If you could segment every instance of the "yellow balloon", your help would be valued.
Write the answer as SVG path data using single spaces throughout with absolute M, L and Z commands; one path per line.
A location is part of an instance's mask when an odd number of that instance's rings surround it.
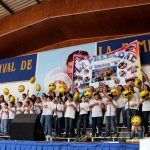
M 36 79 L 34 75 L 33 77 L 30 78 L 30 82 L 31 84 L 35 83 Z
M 50 83 L 49 85 L 49 89 L 50 91 L 54 91 L 56 88 L 56 84 L 54 83 Z
M 133 116 L 131 120 L 132 125 L 137 126 L 137 127 L 141 125 L 142 119 L 141 121 L 141 117 L 137 116 Z
M 122 94 L 124 95 L 122 96 L 128 100 L 132 98 L 133 97 L 133 93 L 129 88 L 125 90 L 124 90 Z
M 18 88 L 19 93 L 20 92 L 24 92 L 25 88 L 25 86 L 24 85 L 20 85 Z
M 140 96 L 142 99 L 146 99 L 149 98 L 149 94 L 150 94 L 148 90 L 143 90 L 142 92 L 141 90 Z
M 79 92 L 75 92 L 73 96 L 73 97 L 77 102 L 79 99 L 80 92 L 79 94 Z
M 137 88 L 140 88 L 142 85 L 142 81 L 140 79 L 136 79 L 134 82 L 134 86 Z
M 109 92 L 114 96 L 118 96 L 119 95 L 119 91 L 118 90 L 114 88 L 115 89 L 113 89 Z
M 15 97 L 13 96 L 10 97 L 10 102 L 15 102 Z
M 9 90 L 10 89 L 7 88 L 3 89 L 3 91 L 4 95 L 8 95 L 9 94 Z
M 66 86 L 62 84 L 63 85 L 60 85 L 59 89 L 59 93 L 64 94 L 66 91 Z
M 91 92 L 93 91 L 88 90 L 86 91 L 84 91 L 84 96 L 87 98 L 91 98 L 93 93 Z
M 40 84 L 36 84 L 36 91 L 40 92 L 39 91 L 41 90 L 41 88 Z

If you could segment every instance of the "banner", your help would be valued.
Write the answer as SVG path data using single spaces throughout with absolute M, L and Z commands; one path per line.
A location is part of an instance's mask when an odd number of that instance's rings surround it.
M 78 45 L 74 46 L 57 49 L 52 50 L 39 53 L 38 54 L 36 74 L 36 83 L 37 83 L 41 85 L 41 93 L 43 92 L 48 93 L 48 87 L 50 83 L 56 83 L 56 92 L 58 89 L 59 85 L 63 83 L 64 84 L 69 88 L 72 88 L 72 84 L 73 68 L 73 56 L 77 54 L 84 55 L 95 55 L 96 53 L 96 43 L 92 43 L 88 44 Z
M 0 60 L 0 83 L 10 82 L 19 81 L 28 80 L 33 76 L 35 76 L 36 63 L 37 55 L 35 54 L 31 55 L 30 55 L 18 57 L 13 58 L 5 59 Z
M 135 41 L 131 43 L 126 45 L 126 46 L 119 49 L 110 53 L 104 55 L 98 56 L 91 58 L 89 58 L 89 68 L 91 71 L 90 81 L 90 85 L 96 87 L 103 85 L 107 85 L 111 87 L 113 87 L 119 84 L 124 85 L 126 85 L 131 79 L 140 78 L 141 80 L 141 67 L 139 54 L 138 43 L 139 42 Z
M 91 56 L 75 55 L 74 58 L 74 64 L 73 81 L 74 85 L 73 87 L 77 89 L 82 93 L 84 90 L 90 86 L 94 86 L 95 88 L 100 86 L 107 85 L 111 87 L 121 84 L 121 85 L 125 85 L 132 79 L 138 78 L 142 79 L 141 72 L 141 66 L 139 52 L 139 46 L 137 41 L 128 44 L 126 44 L 126 46 L 112 52 L 108 53 L 104 55 L 96 56 Z
M 97 42 L 97 55 L 100 55 L 108 53 L 117 49 L 123 46 L 127 43 L 129 43 L 136 40 L 138 41 L 140 54 L 141 62 L 142 65 L 149 64 L 150 64 L 150 34 L 146 34 L 144 35 L 132 36 L 118 39 L 114 39 L 107 41 L 105 41 Z

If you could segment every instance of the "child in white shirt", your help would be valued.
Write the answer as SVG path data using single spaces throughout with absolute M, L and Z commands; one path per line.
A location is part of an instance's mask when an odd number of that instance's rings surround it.
M 24 108 L 24 114 L 29 114 L 30 112 L 30 101 L 26 101 Z
M 114 100 L 113 99 L 113 95 L 111 94 L 107 94 L 109 95 L 104 95 L 107 97 L 106 110 L 105 117 L 106 115 L 106 132 L 107 136 L 111 135 L 111 131 L 115 132 L 114 133 L 114 136 L 117 136 L 116 123 L 115 117 L 116 117 L 117 102 Z
M 74 131 L 73 120 L 75 119 L 76 105 L 77 104 L 73 101 L 73 97 L 70 93 L 67 98 L 68 99 L 65 104 L 64 106 L 65 112 L 65 129 L 66 133 L 65 137 L 68 137 L 69 135 L 69 131 L 70 133 L 70 135 L 73 136 L 74 135 Z
M 41 117 L 41 123 L 43 127 L 45 134 L 47 138 L 51 136 L 52 132 L 52 124 L 53 114 L 54 108 L 54 104 L 52 100 L 53 100 L 53 97 L 51 96 L 44 96 L 44 101 L 43 99 L 42 105 L 43 111 Z
M 54 116 L 55 130 L 55 134 L 59 136 L 60 136 L 61 131 L 62 127 L 62 121 L 63 117 L 64 107 L 62 99 L 63 98 L 58 96 L 54 105 Z
M 1 113 L 1 131 L 3 135 L 7 135 L 8 133 L 8 128 L 9 116 L 8 105 L 6 102 L 4 105 L 4 108 L 2 108 Z
M 23 106 L 22 108 L 23 104 L 22 102 L 18 102 L 17 105 L 16 112 L 17 116 L 19 114 L 23 114 L 24 113 L 24 109 Z
M 102 104 L 101 97 L 99 93 L 95 93 L 94 95 L 94 99 L 91 100 L 89 104 L 89 108 L 91 108 L 92 114 L 92 135 L 94 138 L 96 131 L 96 126 L 98 129 L 98 134 L 99 134 L 98 136 L 102 135 L 101 134 L 102 124 L 103 117 L 102 119 Z
M 81 124 L 83 124 L 83 128 L 82 135 L 85 135 L 86 133 L 86 126 L 87 120 L 89 109 L 89 105 L 85 96 L 82 96 L 81 99 L 81 104 L 80 102 L 78 110 L 79 112 L 79 116 L 77 126 L 77 136 L 80 137 Z
M 10 102 L 9 113 L 9 128 L 10 130 L 11 125 L 16 113 L 15 103 L 14 102 Z

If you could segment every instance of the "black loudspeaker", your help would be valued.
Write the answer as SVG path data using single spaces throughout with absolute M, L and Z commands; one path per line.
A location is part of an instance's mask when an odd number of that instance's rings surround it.
M 40 116 L 35 114 L 19 114 L 21 115 L 16 115 L 13 121 L 12 122 L 10 129 L 10 139 L 15 140 L 23 140 L 40 141 L 44 141 L 45 139 L 44 130 L 43 132 L 42 126 L 40 122 Z

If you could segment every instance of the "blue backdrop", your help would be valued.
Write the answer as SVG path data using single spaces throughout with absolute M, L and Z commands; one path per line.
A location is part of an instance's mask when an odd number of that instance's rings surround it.
M 98 42 L 97 45 L 97 53 L 98 55 L 107 53 L 108 52 L 111 50 L 111 51 L 116 50 L 121 47 L 123 46 L 123 44 L 132 42 L 133 41 L 138 40 L 139 44 L 140 52 L 141 52 L 140 55 L 141 63 L 142 65 L 146 64 L 150 64 L 150 34 L 146 34 L 148 35 L 143 35 L 139 36 L 129 37 L 117 39 L 106 41 Z
M 35 54 L 31 55 L 30 55 L 18 57 L 13 58 L 5 59 L 0 60 L 0 83 L 8 82 L 19 81 L 28 80 L 33 76 L 35 76 L 35 72 L 36 66 L 37 55 Z

